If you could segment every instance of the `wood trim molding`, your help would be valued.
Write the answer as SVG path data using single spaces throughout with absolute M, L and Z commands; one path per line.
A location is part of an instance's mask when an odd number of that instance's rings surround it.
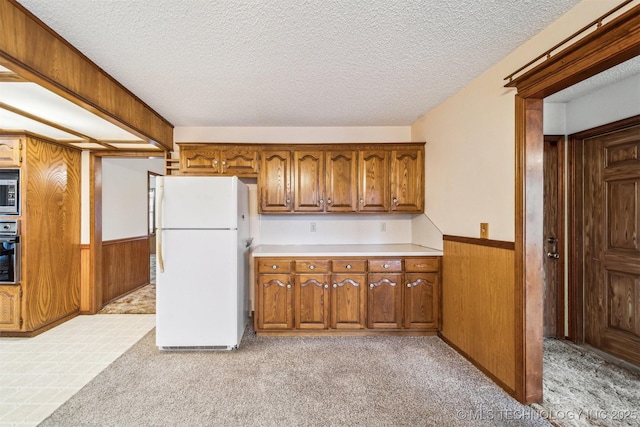
M 541 154 L 543 133 L 542 128 L 542 98 L 550 95 L 640 54 L 640 6 L 636 6 L 523 75 L 513 80 L 508 86 L 517 88 L 518 93 L 515 97 L 516 192 L 515 239 L 515 269 L 516 299 L 515 303 L 517 352 L 519 369 L 516 397 L 521 403 L 528 404 L 542 400 L 542 320 L 541 315 L 543 282 L 540 261 L 543 244 L 541 228 L 543 180 Z
M 90 157 L 90 245 L 90 271 L 88 289 L 90 295 L 87 310 L 90 314 L 95 314 L 101 309 L 103 301 L 102 300 L 103 291 L 102 286 L 102 157 L 96 156 L 92 153 Z
M 148 240 L 148 235 L 145 235 L 141 236 L 137 236 L 124 238 L 108 240 L 102 242 L 103 247 L 106 246 L 111 245 L 115 245 L 123 243 L 132 242 L 140 240 Z
M 592 33 L 579 40 L 556 55 L 550 57 L 545 61 L 531 70 L 509 82 L 506 87 L 517 87 L 519 96 L 526 98 L 537 98 L 541 99 L 586 79 L 636 56 L 640 50 L 640 6 L 636 6 L 625 13 L 597 29 Z
M 167 150 L 173 150 L 173 126 L 166 120 L 36 17 L 15 0 L 0 1 L 0 64 L 5 65 L 21 77 L 38 84 L 141 138 L 145 141 Z
M 448 241 L 464 243 L 481 246 L 491 247 L 511 250 L 515 250 L 515 243 L 513 242 L 485 239 L 467 237 L 459 236 L 448 235 L 444 235 L 443 238 L 444 241 Z

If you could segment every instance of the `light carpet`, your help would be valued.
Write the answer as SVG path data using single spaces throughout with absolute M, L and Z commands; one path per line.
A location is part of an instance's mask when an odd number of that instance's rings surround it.
M 239 349 L 231 352 L 160 352 L 155 345 L 155 329 L 149 333 L 44 421 L 41 426 L 179 426 L 326 426 L 542 426 L 550 425 L 531 408 L 519 404 L 462 357 L 437 337 L 257 337 L 249 327 Z
M 619 366 L 604 359 L 597 354 L 570 343 L 553 339 L 545 339 L 544 348 L 543 403 L 532 406 L 554 424 L 564 426 L 640 426 L 640 371 Z

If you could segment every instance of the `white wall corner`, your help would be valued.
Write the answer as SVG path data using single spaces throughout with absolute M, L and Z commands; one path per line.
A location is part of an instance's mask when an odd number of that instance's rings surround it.
M 440 250 L 443 250 L 443 234 L 440 230 L 425 213 L 414 217 L 411 224 L 412 230 L 412 243 L 423 246 Z

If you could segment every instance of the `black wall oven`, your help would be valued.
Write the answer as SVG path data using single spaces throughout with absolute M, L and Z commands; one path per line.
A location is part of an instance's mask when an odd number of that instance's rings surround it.
M 18 169 L 0 169 L 0 215 L 19 215 L 20 191 L 19 181 L 20 173 Z
M 20 237 L 18 232 L 19 224 L 17 220 L 11 221 L 0 221 L 0 284 L 17 284 L 20 282 L 21 264 Z

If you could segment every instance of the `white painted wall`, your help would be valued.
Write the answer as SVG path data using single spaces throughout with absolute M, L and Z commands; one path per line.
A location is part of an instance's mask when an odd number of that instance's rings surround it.
M 148 210 L 147 205 L 148 198 L 147 187 L 147 181 L 148 171 L 164 175 L 164 160 L 160 158 L 153 159 L 127 158 L 102 158 L 102 205 L 103 241 L 147 235 L 147 214 Z
M 566 108 L 566 122 L 567 134 L 571 134 L 640 114 L 640 74 L 638 74 L 576 99 L 569 102 Z
M 409 142 L 411 138 L 411 126 L 362 126 L 360 127 L 175 127 L 174 132 L 174 142 L 226 142 L 249 143 L 333 143 L 374 142 Z
M 566 103 L 553 103 L 545 102 L 543 105 L 543 133 L 546 135 L 566 135 Z
M 583 0 L 577 6 L 518 48 L 475 80 L 414 123 L 412 127 L 412 140 L 417 141 L 426 141 L 426 186 L 425 190 L 426 214 L 444 234 L 479 237 L 479 223 L 489 222 L 490 239 L 514 241 L 515 207 L 514 190 L 515 174 L 514 142 L 515 122 L 515 90 L 504 88 L 504 77 L 546 50 L 611 9 L 615 5 L 608 1 L 596 0 Z

